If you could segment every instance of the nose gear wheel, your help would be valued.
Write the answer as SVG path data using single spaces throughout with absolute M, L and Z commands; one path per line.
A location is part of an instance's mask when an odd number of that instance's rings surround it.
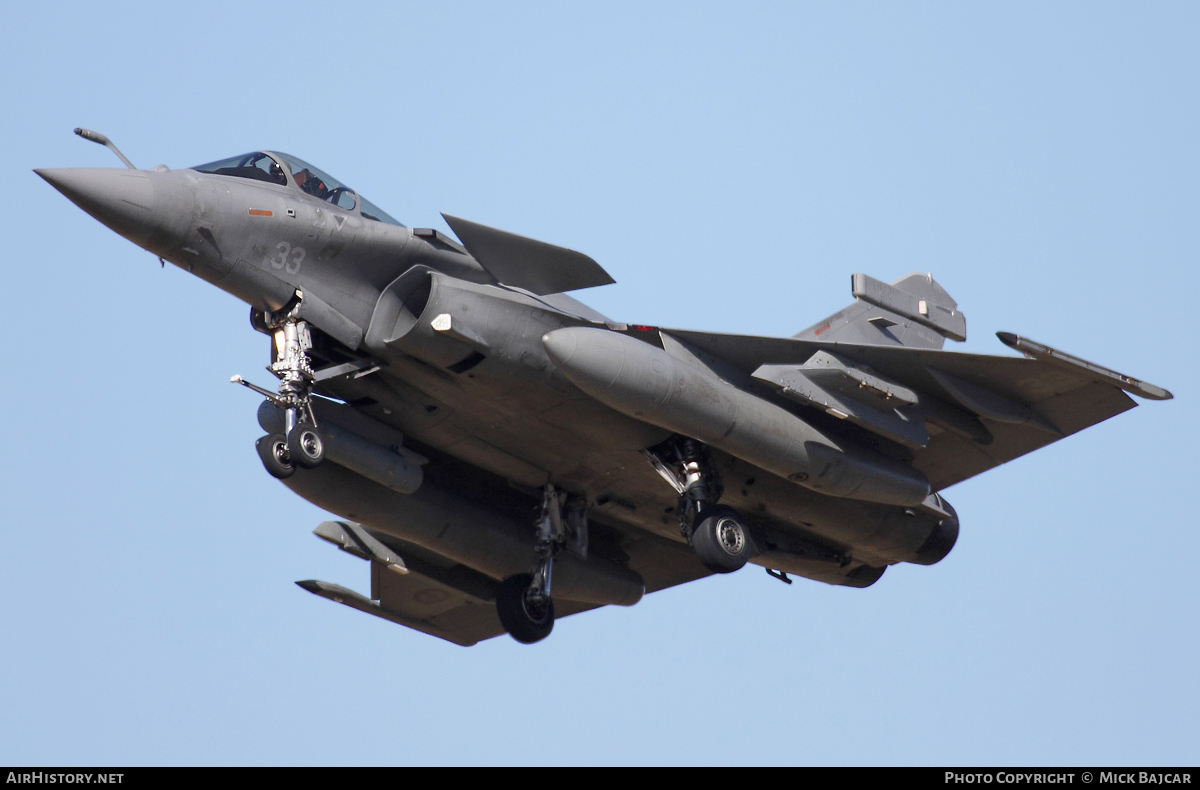
M 290 433 L 287 440 L 287 446 L 291 460 L 300 466 L 311 469 L 320 465 L 324 459 L 324 446 L 320 436 L 315 427 L 308 425 L 297 425 Z
M 256 449 L 267 472 L 278 479 L 286 479 L 295 473 L 295 467 L 292 463 L 287 440 L 283 434 L 272 434 L 260 438 L 256 443 Z

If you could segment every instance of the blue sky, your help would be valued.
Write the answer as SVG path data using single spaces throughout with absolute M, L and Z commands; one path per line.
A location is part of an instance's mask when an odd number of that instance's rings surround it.
M 5 303 L 1 316 L 7 451 L 0 458 L 0 764 L 1194 764 L 1200 759 L 1197 603 L 1197 324 L 1199 12 L 1194 4 L 543 3 L 179 4 L 119 3 L 13 5 L 0 32 Z M 269 352 L 238 301 L 153 258 L 84 215 L 30 172 L 35 167 L 120 165 L 110 153 L 70 134 L 76 125 L 107 133 L 137 165 L 184 167 L 263 147 L 291 152 L 333 174 L 409 225 L 445 228 L 440 210 L 580 250 L 597 259 L 619 282 L 580 296 L 619 321 L 787 336 L 848 303 L 851 272 L 892 280 L 910 271 L 931 271 L 968 316 L 967 352 L 1010 354 L 993 333 L 1010 330 L 1168 388 L 1175 393 L 947 491 L 964 524 L 957 548 L 936 567 L 896 566 L 867 591 L 775 582 L 757 566 L 560 622 L 550 640 L 531 650 L 504 637 L 466 650 L 314 598 L 291 582 L 316 577 L 367 590 L 367 567 L 309 535 L 325 516 L 265 475 L 254 453 L 256 398 L 227 382 L 234 372 L 259 380 Z

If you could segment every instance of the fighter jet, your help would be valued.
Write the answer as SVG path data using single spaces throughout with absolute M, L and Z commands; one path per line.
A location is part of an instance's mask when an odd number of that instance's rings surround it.
M 506 632 L 523 644 L 543 640 L 558 618 L 607 605 L 632 606 L 648 593 L 754 563 L 789 585 L 793 576 L 860 589 L 876 583 L 890 564 L 941 562 L 956 544 L 960 519 L 942 493 L 946 488 L 1134 407 L 1130 394 L 1157 401 L 1173 397 L 1165 390 L 1014 334 L 997 333 L 1020 357 L 943 352 L 945 340 L 965 341 L 967 321 L 954 300 L 929 274 L 911 274 L 889 283 L 854 273 L 851 305 L 790 338 L 739 336 L 614 322 L 566 293 L 614 282 L 599 264 L 581 253 L 444 214 L 455 240 L 434 229 L 408 228 L 347 185 L 289 153 L 258 151 L 184 169 L 137 170 L 105 136 L 77 128 L 78 135 L 112 148 L 127 169 L 42 169 L 35 172 L 82 209 L 130 241 L 249 304 L 251 327 L 268 337 L 275 389 L 232 377 L 260 396 L 257 452 L 266 471 L 300 496 L 339 517 L 318 525 L 315 535 L 371 563 L 370 596 L 321 580 L 296 582 L 317 596 L 465 646 Z

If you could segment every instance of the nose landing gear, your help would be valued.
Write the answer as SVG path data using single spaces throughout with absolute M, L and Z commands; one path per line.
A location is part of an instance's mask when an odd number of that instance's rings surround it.
M 324 459 L 324 446 L 317 429 L 317 421 L 312 408 L 311 395 L 315 377 L 308 354 L 312 347 L 312 339 L 307 323 L 298 317 L 303 294 L 299 289 L 293 299 L 277 313 L 254 313 L 254 318 L 273 335 L 272 363 L 267 369 L 281 381 L 276 394 L 234 375 L 231 380 L 264 396 L 285 413 L 285 432 L 264 437 L 258 441 L 256 447 L 266 470 L 274 477 L 282 479 L 294 474 L 296 466 L 310 469 L 319 466 Z

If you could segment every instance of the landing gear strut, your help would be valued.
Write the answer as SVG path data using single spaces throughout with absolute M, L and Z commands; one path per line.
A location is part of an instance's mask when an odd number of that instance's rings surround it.
M 267 435 L 258 441 L 257 448 L 265 468 L 272 476 L 282 479 L 294 474 L 296 466 L 312 469 L 320 465 L 324 459 L 324 450 L 311 400 L 314 375 L 308 353 L 312 346 L 312 339 L 307 323 L 299 318 L 299 310 L 304 294 L 299 289 L 291 301 L 277 312 L 252 313 L 252 321 L 257 328 L 264 329 L 273 335 L 272 363 L 267 369 L 281 381 L 276 394 L 234 375 L 231 380 L 259 393 L 285 413 L 285 433 Z
M 702 564 L 714 573 L 730 573 L 743 567 L 753 553 L 753 544 L 748 531 L 740 516 L 733 508 L 717 504 L 723 492 L 719 475 L 706 447 L 696 440 L 682 437 L 642 452 L 658 472 L 679 494 L 677 510 L 682 535 L 693 547 Z
M 552 632 L 555 617 L 553 601 L 551 597 L 553 566 L 555 559 L 564 547 L 586 557 L 587 545 L 586 502 L 558 490 L 548 483 L 544 490 L 541 514 L 537 522 L 537 535 L 532 573 L 511 575 L 498 587 L 496 598 L 497 613 L 506 631 L 519 642 L 530 644 L 540 641 Z

